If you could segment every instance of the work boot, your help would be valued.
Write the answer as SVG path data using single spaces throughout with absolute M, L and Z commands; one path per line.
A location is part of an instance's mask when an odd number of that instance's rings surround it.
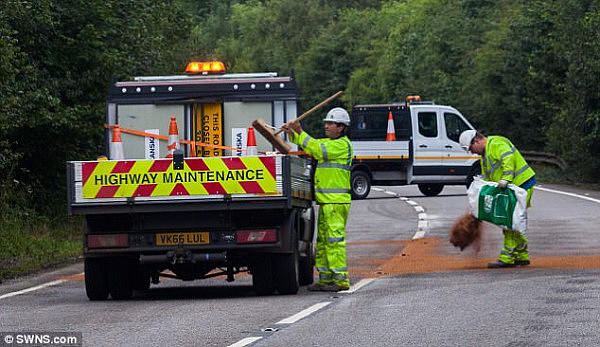
M 327 285 L 326 291 L 336 292 L 345 290 L 349 290 L 349 286 L 347 285 L 341 285 L 334 283 Z
M 498 260 L 498 261 L 492 263 L 488 263 L 487 267 L 490 268 L 509 268 L 514 267 L 517 265 L 503 262 Z
M 310 291 L 325 291 L 324 288 L 331 284 L 326 284 L 320 283 L 316 282 L 318 283 L 314 283 L 307 286 L 307 290 Z
M 313 291 L 334 292 L 336 292 L 349 289 L 349 286 L 341 286 L 335 283 L 327 283 L 325 284 L 315 283 L 308 286 L 306 290 Z
M 525 266 L 530 265 L 530 260 L 516 260 L 515 263 L 515 265 L 520 266 Z

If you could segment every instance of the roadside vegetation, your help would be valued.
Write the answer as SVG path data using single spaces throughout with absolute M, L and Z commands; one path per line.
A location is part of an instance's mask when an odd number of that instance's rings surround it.
M 407 0 L 389 1 L 367 0 L 175 0 L 165 1 L 143 0 L 3 0 L 0 18 L 0 279 L 77 256 L 81 248 L 79 238 L 80 219 L 66 217 L 65 164 L 66 160 L 85 160 L 103 154 L 105 100 L 110 79 L 122 80 L 141 75 L 180 74 L 188 60 L 222 59 L 230 72 L 274 71 L 286 75 L 294 73 L 301 90 L 305 110 L 340 90 L 346 91 L 338 105 L 348 108 L 358 103 L 384 103 L 401 101 L 408 95 L 420 94 L 423 99 L 456 106 L 486 134 L 501 134 L 510 138 L 520 149 L 555 153 L 570 165 L 567 172 L 540 171 L 540 180 L 593 184 L 600 183 L 600 91 L 600 0 Z M 307 120 L 306 127 L 316 135 L 322 134 L 318 115 Z

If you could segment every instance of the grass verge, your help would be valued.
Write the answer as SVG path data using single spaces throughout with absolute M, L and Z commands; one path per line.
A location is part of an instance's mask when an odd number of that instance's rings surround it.
M 82 252 L 81 231 L 81 221 L 77 218 L 61 217 L 51 218 L 40 216 L 31 217 L 30 215 L 18 216 L 18 213 L 4 213 L 0 222 L 0 279 L 6 279 L 34 272 L 79 258 Z

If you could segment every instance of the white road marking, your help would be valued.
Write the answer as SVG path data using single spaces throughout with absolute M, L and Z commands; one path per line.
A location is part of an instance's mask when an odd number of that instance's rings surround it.
M 425 209 L 416 202 L 406 197 L 401 196 L 397 193 L 379 188 L 373 187 L 372 190 L 381 192 L 398 197 L 401 200 L 412 206 L 418 214 L 418 230 L 411 239 L 416 239 L 423 238 L 428 230 L 429 224 L 427 220 L 427 214 L 425 213 Z
M 3 299 L 23 294 L 41 289 L 52 286 L 60 284 L 64 282 L 66 282 L 66 280 L 56 280 L 54 281 L 48 282 L 40 285 L 24 289 L 19 291 L 7 293 L 7 294 L 0 295 L 0 300 Z
M 374 278 L 365 278 L 361 280 L 357 283 L 357 284 L 350 287 L 350 289 L 343 291 L 338 292 L 338 293 L 349 294 L 356 292 L 356 291 L 365 286 L 369 284 L 375 280 Z
M 425 237 L 425 232 L 423 231 L 419 231 L 415 233 L 415 234 L 412 238 L 413 240 L 420 239 L 424 237 Z
M 332 301 L 327 301 L 325 302 L 321 302 L 314 305 L 294 315 L 279 321 L 280 322 L 274 323 L 277 324 L 291 324 L 296 322 L 302 319 L 323 308 L 332 303 L 330 302 Z
M 235 343 L 228 346 L 229 347 L 242 347 L 251 344 L 263 338 L 261 337 L 247 337 L 249 338 L 245 338 Z
M 535 186 L 534 190 L 540 190 L 553 193 L 569 196 L 578 198 L 590 201 L 597 203 L 600 203 L 600 200 L 577 194 L 573 193 L 565 192 L 557 190 L 545 188 L 537 186 Z

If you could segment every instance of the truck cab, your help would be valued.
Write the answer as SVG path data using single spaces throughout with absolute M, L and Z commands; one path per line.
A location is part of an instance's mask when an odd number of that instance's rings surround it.
M 424 195 L 431 196 L 439 195 L 445 185 L 468 185 L 479 171 L 479 156 L 468 154 L 460 147 L 459 138 L 462 131 L 474 128 L 458 110 L 450 106 L 438 105 L 432 102 L 423 101 L 419 99 L 400 104 L 383 104 L 357 105 L 353 107 L 349 135 L 354 147 L 354 154 L 352 170 L 352 194 L 355 199 L 366 198 L 372 185 L 400 185 L 417 184 L 419 189 Z

